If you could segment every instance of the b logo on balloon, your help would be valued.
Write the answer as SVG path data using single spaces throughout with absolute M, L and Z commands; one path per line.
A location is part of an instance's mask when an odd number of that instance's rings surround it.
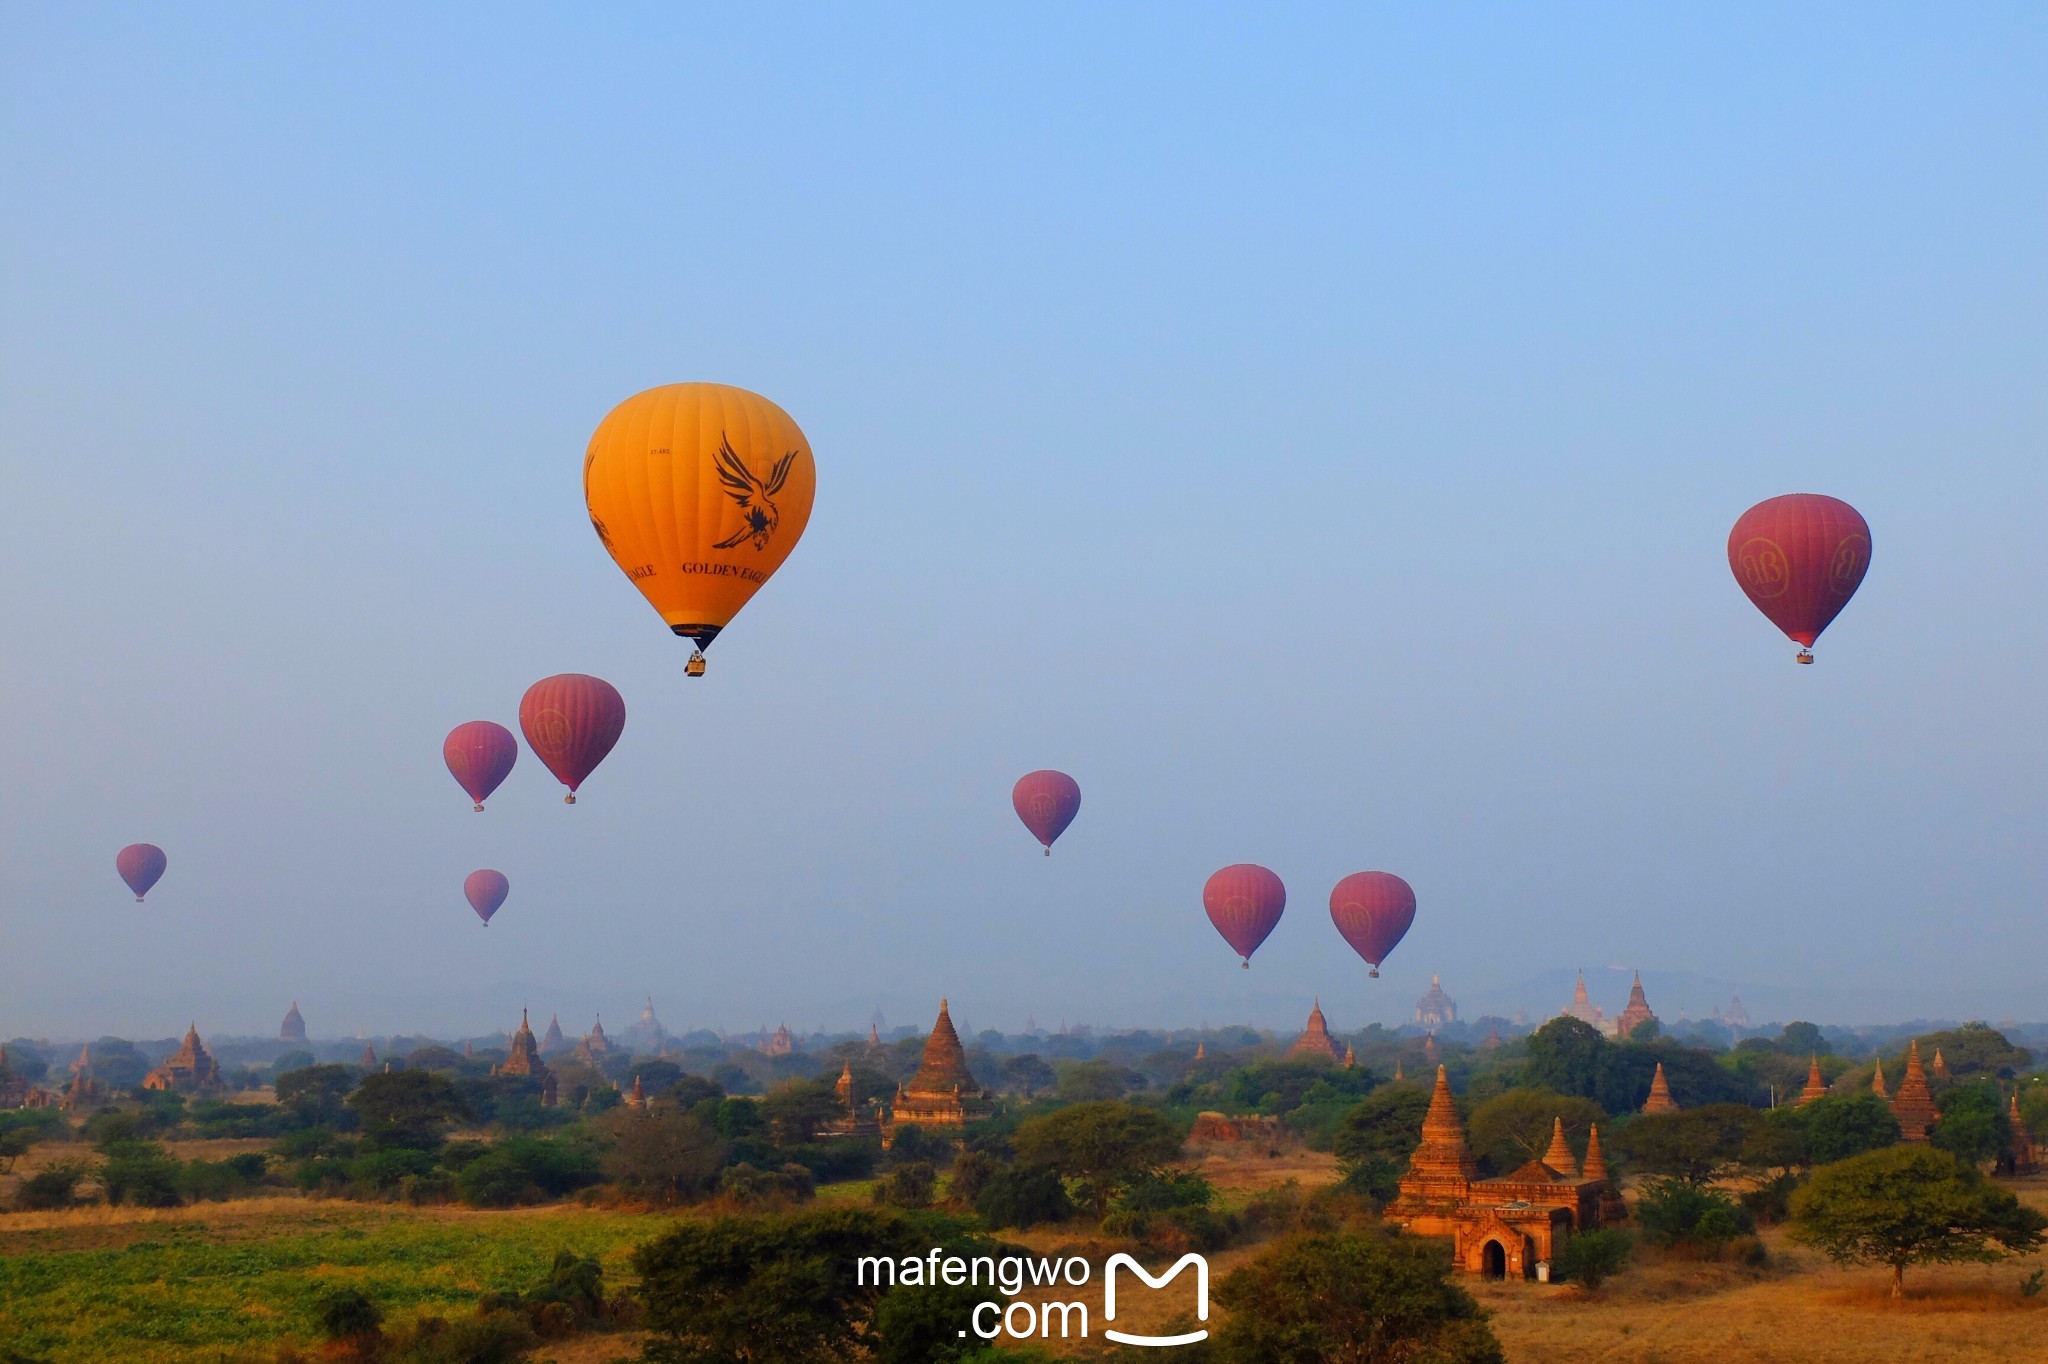
M 558 710 L 548 709 L 535 714 L 526 730 L 528 739 L 537 752 L 547 755 L 564 753 L 571 740 L 571 728 L 565 715 Z
M 1768 538 L 1757 537 L 1742 543 L 1737 554 L 1746 586 L 1754 597 L 1765 599 L 1778 597 L 1789 589 L 1791 577 L 1788 557 L 1782 547 Z
M 1862 535 L 1852 534 L 1838 543 L 1830 560 L 1829 581 L 1831 589 L 1838 595 L 1847 596 L 1856 590 L 1867 566 L 1869 555 L 1869 543 Z

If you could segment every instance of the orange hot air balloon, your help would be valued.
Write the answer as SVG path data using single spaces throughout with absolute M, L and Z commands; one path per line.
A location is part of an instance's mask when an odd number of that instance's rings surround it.
M 620 403 L 601 421 L 588 446 L 583 467 L 586 502 L 593 527 L 608 553 L 675 633 L 696 641 L 688 674 L 703 674 L 703 651 L 784 562 L 809 523 L 815 488 L 815 467 L 809 444 L 795 422 L 777 405 L 744 389 L 709 383 L 682 383 L 648 389 Z

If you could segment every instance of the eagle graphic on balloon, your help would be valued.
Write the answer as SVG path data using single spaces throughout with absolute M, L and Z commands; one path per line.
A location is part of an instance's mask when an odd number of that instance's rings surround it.
M 795 450 L 787 453 L 773 465 L 767 480 L 757 478 L 734 451 L 727 437 L 721 432 L 721 445 L 714 458 L 719 479 L 728 494 L 746 514 L 742 528 L 726 539 L 714 543 L 714 549 L 732 549 L 751 537 L 757 550 L 765 549 L 778 524 L 779 514 L 772 498 L 781 491 L 796 455 Z

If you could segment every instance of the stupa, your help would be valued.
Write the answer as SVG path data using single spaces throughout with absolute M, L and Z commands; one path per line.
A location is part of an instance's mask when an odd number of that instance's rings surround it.
M 492 1074 L 524 1077 L 538 1081 L 541 1086 L 541 1101 L 544 1106 L 554 1106 L 558 1096 L 557 1078 L 541 1058 L 539 1045 L 531 1029 L 526 1010 L 522 1009 L 521 1024 L 512 1036 L 507 1059 L 492 1068 Z
M 539 1043 L 539 1049 L 542 1054 L 553 1054 L 566 1048 L 566 1039 L 559 1025 L 558 1016 L 552 1014 L 550 1023 Z
M 1641 1023 L 1655 1021 L 1656 1017 L 1647 1004 L 1639 973 L 1635 975 L 1628 1001 L 1623 1011 L 1615 1021 L 1614 1034 L 1619 1040 L 1627 1040 Z
M 1802 1106 L 1818 1099 L 1827 1097 L 1829 1088 L 1822 1076 L 1816 1053 L 1811 1054 L 1809 1073 L 1797 1103 Z
M 1456 1021 L 1457 1015 L 1456 1004 L 1443 989 L 1438 975 L 1433 974 L 1430 990 L 1418 1000 L 1414 1010 L 1413 1022 L 1430 1029 L 1440 1028 Z
M 904 1124 L 926 1128 L 959 1128 L 989 1115 L 993 1108 L 986 1091 L 976 1082 L 968 1066 L 964 1050 L 950 1016 L 948 1000 L 942 999 L 936 1022 L 925 1043 L 920 1067 L 911 1079 L 898 1085 L 884 1130 L 884 1145 L 893 1144 L 896 1133 Z
M 1286 1054 L 1288 1060 L 1314 1059 L 1336 1061 L 1341 1060 L 1341 1055 L 1330 1036 L 1325 1017 L 1317 1000 L 1314 1004 L 1303 1031 Z
M 307 1039 L 306 1026 L 297 1004 L 294 1000 L 281 1023 L 279 1038 L 283 1041 L 293 1043 L 304 1043 Z
M 1649 1094 L 1641 1110 L 1642 1114 L 1667 1114 L 1679 1112 L 1680 1108 L 1672 1094 L 1661 1063 L 1657 1062 Z
M 1915 1038 L 1909 1045 L 1905 1075 L 1890 1103 L 1891 1111 L 1899 1123 L 1903 1140 L 1911 1142 L 1925 1142 L 1939 1115 L 1933 1102 Z

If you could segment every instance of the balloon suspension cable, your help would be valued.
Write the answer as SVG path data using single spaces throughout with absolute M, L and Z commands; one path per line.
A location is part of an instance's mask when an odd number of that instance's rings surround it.
M 577 799 L 575 794 L 572 792 L 564 796 L 564 803 L 574 805 Z
M 1810 665 L 1814 663 L 1815 659 L 1813 654 L 1809 649 L 1803 648 L 1796 654 L 1796 662 L 1805 665 Z

